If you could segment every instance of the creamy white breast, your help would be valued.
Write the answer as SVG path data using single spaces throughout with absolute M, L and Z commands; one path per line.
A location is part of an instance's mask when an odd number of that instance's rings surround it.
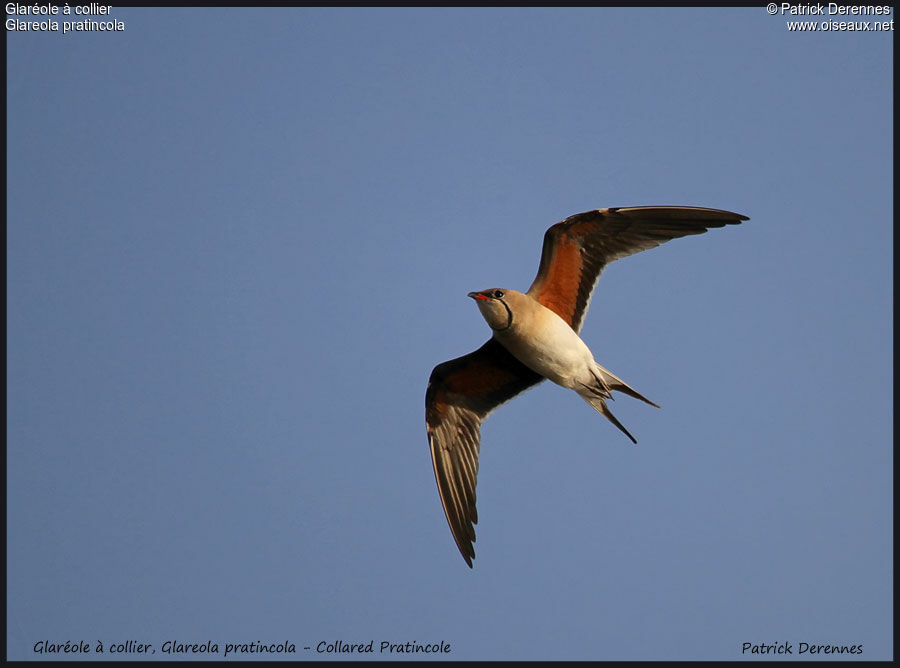
M 554 382 L 568 388 L 574 388 L 577 379 L 584 377 L 594 363 L 593 355 L 587 346 L 567 323 L 555 313 L 533 300 L 533 306 L 527 314 L 518 309 L 513 324 L 508 330 L 495 332 L 494 337 L 525 365 Z

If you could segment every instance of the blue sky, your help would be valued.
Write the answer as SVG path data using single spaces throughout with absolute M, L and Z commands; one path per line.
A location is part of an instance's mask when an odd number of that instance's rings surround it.
M 8 658 L 34 660 L 37 641 L 149 642 L 163 660 L 162 643 L 295 643 L 297 659 L 348 658 L 315 652 L 321 641 L 357 643 L 386 642 L 450 643 L 449 659 L 742 659 L 742 643 L 862 645 L 864 660 L 893 658 L 893 289 L 893 33 L 793 33 L 763 9 L 161 9 L 112 8 L 124 32 L 7 33 L 7 578 Z M 751 216 L 749 223 L 670 243 L 610 265 L 598 284 L 582 334 L 598 360 L 662 408 L 621 396 L 611 408 L 638 440 L 637 447 L 573 393 L 546 382 L 493 413 L 482 429 L 475 569 L 460 559 L 441 510 L 424 429 L 424 390 L 433 366 L 479 347 L 490 333 L 466 292 L 491 287 L 527 289 L 537 269 L 543 231 L 557 220 L 594 207 L 677 204 L 724 208 Z

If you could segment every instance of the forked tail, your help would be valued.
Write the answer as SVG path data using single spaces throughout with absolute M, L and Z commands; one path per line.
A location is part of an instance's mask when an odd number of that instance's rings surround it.
M 606 399 L 613 399 L 611 394 L 613 390 L 622 392 L 658 408 L 660 407 L 643 396 L 605 368 L 595 363 L 593 371 L 596 382 L 591 385 L 582 385 L 583 389 L 577 391 L 593 408 L 605 416 L 609 420 L 636 444 L 636 440 L 611 412 L 606 404 Z
M 619 391 L 645 402 L 657 408 L 661 407 L 643 396 L 605 368 L 595 363 L 595 375 L 600 383 L 610 390 Z

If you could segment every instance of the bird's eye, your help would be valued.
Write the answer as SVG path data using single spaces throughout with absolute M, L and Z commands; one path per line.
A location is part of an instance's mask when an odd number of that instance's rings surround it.
M 495 290 L 493 293 L 493 297 L 498 299 L 502 298 L 504 293 L 500 290 Z

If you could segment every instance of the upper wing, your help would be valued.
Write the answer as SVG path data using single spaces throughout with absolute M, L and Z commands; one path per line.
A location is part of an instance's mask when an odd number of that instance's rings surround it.
M 477 475 L 481 423 L 494 408 L 544 379 L 520 362 L 500 344 L 492 338 L 476 351 L 438 365 L 432 372 L 426 393 L 426 423 L 435 476 L 446 517 L 460 552 L 471 569 L 474 556 L 475 533 L 473 526 L 477 521 L 475 488 Z
M 705 232 L 710 228 L 739 223 L 749 218 L 739 214 L 716 209 L 676 206 L 646 206 L 638 207 L 600 209 L 574 215 L 550 227 L 545 234 L 539 271 L 527 293 L 540 303 L 558 314 L 578 333 L 588 307 L 594 286 L 602 270 L 609 262 L 659 245 L 671 239 Z

